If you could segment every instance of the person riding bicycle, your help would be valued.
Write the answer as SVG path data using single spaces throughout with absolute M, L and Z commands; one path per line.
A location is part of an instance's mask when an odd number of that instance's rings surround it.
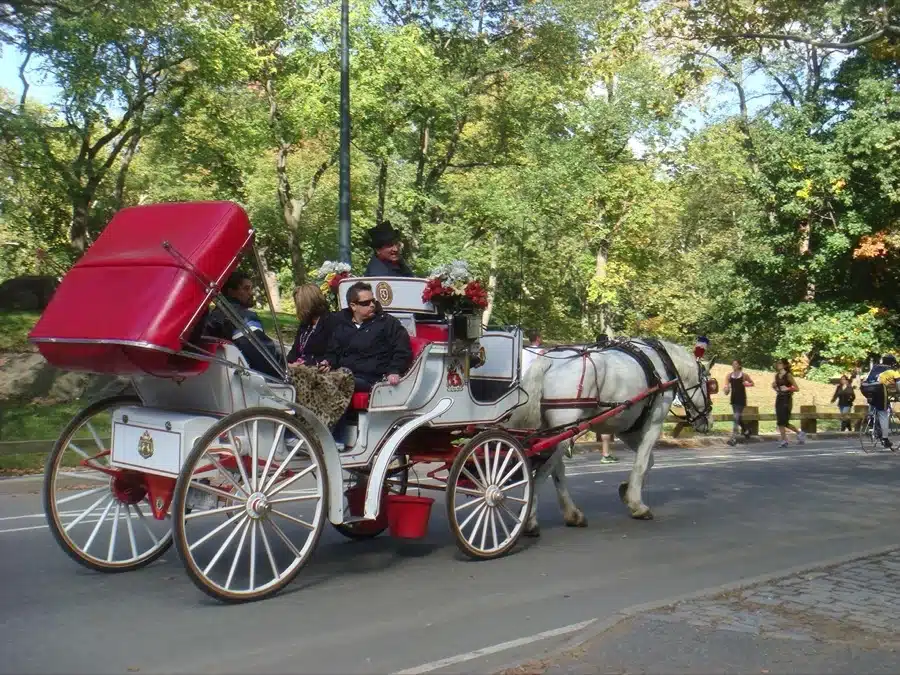
M 897 359 L 891 353 L 882 357 L 881 362 L 872 368 L 861 386 L 861 391 L 870 404 L 870 411 L 874 411 L 881 434 L 882 443 L 885 448 L 892 448 L 892 443 L 889 438 L 891 402 L 897 398 L 897 382 L 900 378 Z

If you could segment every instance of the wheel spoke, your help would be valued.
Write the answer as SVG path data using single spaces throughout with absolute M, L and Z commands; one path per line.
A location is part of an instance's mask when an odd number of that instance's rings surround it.
M 494 510 L 493 508 L 489 507 L 486 512 L 485 517 L 482 524 L 481 531 L 480 549 L 485 551 L 486 537 L 487 539 L 489 521 L 491 520 L 491 516 Z
M 267 496 L 272 497 L 276 495 L 283 490 L 296 482 L 301 478 L 316 470 L 317 466 L 313 464 L 292 476 L 273 489 L 272 489 L 272 483 L 269 484 L 270 491 Z
M 459 494 L 476 497 L 483 497 L 484 491 L 473 490 L 469 488 L 461 487 L 457 485 L 455 491 Z
M 248 531 L 250 529 L 251 519 L 248 518 L 241 526 L 243 528 L 227 579 L 224 588 L 229 589 L 241 555 Z
M 257 549 L 257 535 L 256 537 L 258 523 L 254 519 L 250 523 L 250 559 L 249 582 L 249 586 L 248 590 L 252 592 L 255 587 L 256 557 Z
M 501 479 L 497 481 L 496 485 L 502 485 L 518 470 L 524 467 L 524 463 L 518 460 L 517 462 Z
M 84 519 L 106 500 L 110 500 L 110 509 L 112 503 L 113 497 L 111 494 L 107 494 L 102 496 L 89 507 L 79 516 L 74 520 L 67 524 L 63 531 L 67 533 L 71 528 L 80 523 Z
M 507 466 L 510 460 L 515 454 L 511 448 L 506 454 L 503 463 L 492 478 L 496 483 L 501 484 L 500 477 L 503 476 Z
M 80 455 L 85 459 L 89 459 L 90 456 L 84 451 L 79 448 L 75 443 L 70 441 L 67 447 L 70 448 Z
M 465 509 L 484 502 L 485 501 L 483 496 L 476 499 L 467 501 L 461 505 L 455 506 L 455 510 L 457 513 Z
M 257 490 L 257 476 L 258 468 L 257 464 L 258 456 L 258 452 L 257 448 L 258 442 L 258 420 L 253 420 L 253 431 L 250 437 L 251 453 L 251 478 L 250 487 L 253 491 Z
M 83 550 L 87 552 L 94 540 L 100 528 L 113 505 L 114 501 L 113 496 L 108 497 L 109 502 L 100 517 L 97 521 Z
M 490 515 L 490 520 L 492 533 L 493 543 L 493 548 L 495 549 L 499 547 L 498 534 L 497 536 L 496 518 L 499 517 L 496 509 L 492 509 Z
M 116 540 L 120 515 L 121 503 L 116 500 L 116 507 L 113 519 L 112 531 L 107 555 L 107 561 L 112 562 L 114 554 Z
M 252 492 L 252 487 L 245 469 L 243 462 L 243 456 L 239 453 L 233 432 L 229 431 L 228 436 L 231 442 L 229 449 L 237 464 L 237 467 L 244 483 Z
M 300 552 L 283 531 L 273 520 L 269 519 L 268 522 L 285 544 L 297 558 L 301 558 L 303 556 Z
M 469 470 L 464 466 L 460 472 L 465 475 L 482 493 L 486 491 L 486 485 L 473 476 Z
M 295 502 L 302 501 L 311 501 L 320 499 L 320 495 L 317 493 L 315 494 L 304 494 L 291 497 L 286 497 L 273 500 L 269 500 L 269 504 L 278 504 Z
M 236 514 L 217 527 L 189 546 L 189 550 L 193 551 L 193 549 L 207 541 L 234 522 L 243 515 L 247 515 L 244 511 Z
M 505 499 L 516 502 L 522 504 L 527 504 L 527 500 L 520 498 L 506 495 Z
M 59 506 L 84 497 L 101 492 L 108 492 L 109 490 L 108 486 L 104 486 L 97 488 L 91 489 L 77 493 L 56 501 L 56 505 Z
M 501 491 L 506 492 L 515 488 L 520 487 L 527 485 L 529 481 L 526 479 L 523 480 L 501 488 L 500 487 Z
M 490 485 L 490 481 L 486 478 L 479 462 L 476 448 L 471 454 L 472 461 L 481 480 L 481 484 L 486 487 L 486 486 Z M 488 448 L 485 445 L 485 452 L 488 452 Z
M 500 523 L 506 537 L 505 541 L 510 539 L 511 535 L 503 517 L 503 510 L 497 511 L 497 519 Z
M 306 442 L 301 438 L 288 455 L 280 465 L 275 473 L 271 478 L 264 488 L 261 489 L 262 492 L 266 493 L 270 490 L 277 480 L 278 478 L 298 451 Z
M 86 425 L 96 444 L 98 448 L 101 452 L 107 449 L 101 438 L 100 438 L 93 425 L 89 420 Z
M 262 485 L 265 481 L 271 467 L 274 456 L 284 434 L 285 427 L 282 423 L 278 428 L 268 454 L 265 466 L 259 480 L 259 489 L 261 489 Z
M 274 558 L 269 540 L 265 530 L 263 522 L 255 521 L 254 525 L 257 525 L 262 539 L 273 574 L 274 580 L 278 580 L 281 576 Z
M 130 505 L 125 504 L 126 514 L 126 524 L 133 558 L 137 558 L 138 554 L 136 540 L 132 520 L 130 509 Z M 135 510 L 140 510 L 137 506 Z
M 478 508 L 471 512 L 465 520 L 459 526 L 459 530 L 462 531 L 465 527 L 476 515 L 480 513 L 487 508 L 487 503 L 482 503 Z
M 246 502 L 246 498 L 240 495 L 230 493 L 200 482 L 195 478 L 190 484 L 189 488 L 199 490 L 225 499 L 237 501 L 242 503 Z
M 501 503 L 501 506 L 506 512 L 514 521 L 516 525 L 521 524 L 522 520 L 519 516 L 515 515 L 506 505 Z
M 471 533 L 467 540 L 470 545 L 473 545 L 473 541 L 478 532 L 478 531 L 485 516 L 490 510 L 485 504 L 485 508 L 481 510 L 479 516 L 476 521 Z
M 209 458 L 216 468 L 235 489 L 245 496 L 249 496 L 250 493 L 235 481 L 233 474 L 224 467 L 216 456 L 208 451 L 203 455 Z M 239 467 L 241 465 L 240 460 L 238 460 Z M 224 493 L 226 494 L 231 495 L 231 493 Z M 192 487 L 194 484 L 192 480 Z
M 271 509 L 271 513 L 278 516 L 295 523 L 307 528 L 311 531 L 315 529 L 314 525 L 303 520 L 290 515 L 275 509 Z
M 213 509 L 198 511 L 193 511 L 184 515 L 184 520 L 189 520 L 197 518 L 230 512 L 235 510 L 244 508 L 244 504 L 238 504 L 230 505 Z
M 160 545 L 159 544 L 159 540 L 152 531 L 148 524 L 144 515 L 140 508 L 136 507 L 136 511 L 140 521 L 148 535 L 150 536 L 156 546 Z
M 105 483 L 108 484 L 109 480 L 109 475 L 96 470 L 90 471 L 59 471 L 57 475 L 58 476 L 66 477 L 75 479 L 92 481 Z
M 240 521 L 233 529 L 207 566 L 203 571 L 203 575 L 208 575 L 210 571 L 216 564 L 227 549 L 238 532 L 244 528 L 244 521 Z M 245 514 L 238 514 L 238 517 L 242 515 L 249 520 L 249 516 Z

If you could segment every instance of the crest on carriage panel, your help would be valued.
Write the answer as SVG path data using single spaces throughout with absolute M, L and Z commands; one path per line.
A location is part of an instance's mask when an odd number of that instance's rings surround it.
M 375 296 L 378 301 L 383 307 L 387 307 L 391 305 L 393 298 L 393 293 L 390 285 L 386 282 L 382 281 L 377 284 L 375 288 Z
M 147 459 L 153 455 L 154 451 L 154 444 L 153 439 L 149 432 L 145 430 L 139 439 L 138 444 L 138 453 L 142 458 Z
M 464 382 L 461 373 L 461 364 L 457 361 L 452 361 L 448 367 L 446 385 L 447 383 L 447 391 L 461 391 L 464 387 Z

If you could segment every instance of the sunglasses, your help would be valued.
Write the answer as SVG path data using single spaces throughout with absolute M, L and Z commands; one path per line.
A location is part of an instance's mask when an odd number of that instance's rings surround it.
M 373 299 L 370 299 L 362 301 L 357 301 L 351 304 L 359 305 L 360 306 L 367 307 L 373 304 L 376 301 Z

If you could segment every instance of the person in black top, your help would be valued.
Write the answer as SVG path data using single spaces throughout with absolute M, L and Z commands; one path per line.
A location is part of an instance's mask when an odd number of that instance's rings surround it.
M 745 438 L 749 438 L 750 432 L 743 422 L 742 415 L 747 403 L 746 388 L 755 386 L 749 375 L 743 372 L 740 360 L 735 359 L 732 363 L 733 372 L 728 375 L 724 389 L 724 393 L 730 396 L 730 402 L 733 413 L 733 425 L 732 436 L 727 443 L 732 446 L 736 445 L 739 431 L 743 434 Z
M 847 416 L 851 410 L 852 405 L 855 399 L 855 392 L 854 388 L 850 383 L 849 379 L 846 375 L 841 377 L 831 401 L 833 403 L 837 402 L 842 417 L 840 430 L 852 431 L 850 419 Z
M 401 249 L 400 241 L 401 233 L 393 228 L 389 221 L 385 221 L 368 231 L 370 245 L 375 251 L 368 264 L 365 271 L 365 276 L 370 277 L 388 276 L 393 277 L 414 277 L 413 273 L 402 258 L 400 253 Z
M 781 439 L 779 447 L 787 447 L 786 430 L 789 429 L 797 434 L 799 444 L 805 444 L 806 433 L 798 429 L 789 422 L 792 410 L 792 396 L 799 388 L 790 370 L 790 363 L 785 359 L 779 359 L 776 363 L 776 373 L 771 386 L 776 392 L 775 410 L 776 416 L 776 423 Z
M 281 351 L 270 337 L 266 335 L 259 317 L 252 309 L 254 302 L 252 281 L 246 273 L 236 270 L 224 285 L 222 290 L 224 297 L 216 302 L 227 302 L 242 319 L 248 329 L 262 344 L 272 358 L 284 368 L 285 364 Z M 232 341 L 247 361 L 247 365 L 254 370 L 281 379 L 281 375 L 248 338 L 242 326 L 236 326 L 222 309 L 217 306 L 209 315 L 206 321 L 206 334 L 218 338 Z
M 376 304 L 371 286 L 364 282 L 355 282 L 347 292 L 348 308 L 336 314 L 333 323 L 324 361 L 319 366 L 325 372 L 333 368 L 345 367 L 353 373 L 357 391 L 369 391 L 377 382 L 386 377 L 389 384 L 396 385 L 412 363 L 412 351 L 409 333 L 396 318 L 382 311 Z
M 288 363 L 292 364 L 301 363 L 315 366 L 324 360 L 332 330 L 335 315 L 329 311 L 327 302 L 319 287 L 315 284 L 306 284 L 297 288 L 294 292 L 294 298 L 297 316 L 300 322 L 297 334 L 287 357 Z

